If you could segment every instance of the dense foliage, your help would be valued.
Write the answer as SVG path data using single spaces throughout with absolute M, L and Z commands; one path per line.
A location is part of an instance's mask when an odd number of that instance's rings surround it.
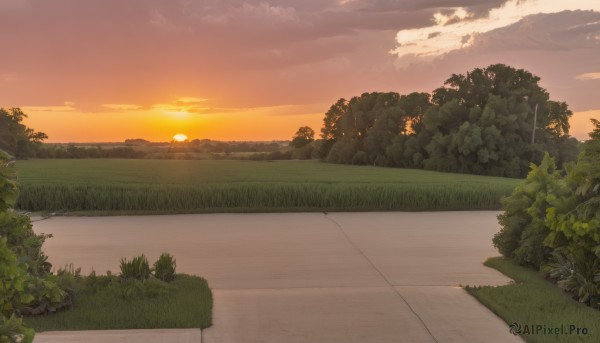
M 12 108 L 8 109 L 0 108 L 0 150 L 4 150 L 19 159 L 35 156 L 36 152 L 39 148 L 43 140 L 48 137 L 42 132 L 36 132 L 32 129 L 25 126 L 22 122 L 27 115 L 18 108 Z
M 566 165 L 564 171 L 556 171 L 553 158 L 546 155 L 540 166 L 534 166 L 525 181 L 507 198 L 503 202 L 505 213 L 499 216 L 502 229 L 494 238 L 494 244 L 504 256 L 511 258 L 520 264 L 542 269 L 564 289 L 580 301 L 594 307 L 600 307 L 600 121 L 592 120 L 596 128 L 590 135 L 591 139 L 585 142 L 576 164 Z
M 454 74 L 446 81 L 444 86 L 434 90 L 433 94 L 417 93 L 402 95 L 395 93 L 365 93 L 349 100 L 339 99 L 325 115 L 319 146 L 319 156 L 329 162 L 349 164 L 369 164 L 415 168 L 452 172 L 514 177 L 525 176 L 530 162 L 540 162 L 545 151 L 558 158 L 559 167 L 564 162 L 574 160 L 577 154 L 577 141 L 569 136 L 569 118 L 572 114 L 565 102 L 550 101 L 547 91 L 539 86 L 539 78 L 524 70 L 497 64 L 482 69 L 478 68 L 464 74 Z M 536 118 L 535 142 L 531 143 L 535 116 Z
M 70 305 L 71 301 L 68 293 L 60 287 L 60 276 L 51 274 L 50 270 L 51 266 L 42 251 L 42 245 L 48 236 L 35 234 L 28 217 L 14 212 L 11 208 L 17 197 L 17 188 L 13 180 L 14 176 L 9 164 L 10 157 L 0 150 L 0 317 L 0 342 L 32 342 L 34 331 L 25 326 L 22 321 L 21 316 L 25 314 L 37 314 L 53 312 L 60 308 Z

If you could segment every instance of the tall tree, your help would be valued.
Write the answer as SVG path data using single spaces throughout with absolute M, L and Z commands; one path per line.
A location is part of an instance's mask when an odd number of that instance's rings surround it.
M 555 157 L 559 168 L 565 162 L 574 160 L 578 152 L 578 141 L 569 136 L 569 118 L 572 114 L 565 102 L 551 101 L 546 90 L 539 86 L 540 78 L 522 69 L 516 69 L 499 63 L 483 68 L 477 68 L 464 74 L 453 74 L 444 84 L 430 95 L 426 93 L 412 93 L 404 96 L 394 93 L 365 93 L 349 100 L 341 99 L 333 105 L 325 115 L 319 151 L 321 158 L 331 162 L 385 165 L 500 176 L 521 177 L 527 173 L 531 162 L 539 162 L 546 151 Z M 533 143 L 531 135 L 536 127 Z
M 300 127 L 294 136 L 290 144 L 290 146 L 294 147 L 295 148 L 301 148 L 309 144 L 314 141 L 314 137 L 315 133 L 313 129 L 307 126 L 302 126 L 304 127 Z
M 46 134 L 42 132 L 37 132 L 21 123 L 28 116 L 19 108 L 10 108 L 8 109 L 0 108 L 0 149 L 7 151 L 18 159 L 28 158 L 34 156 L 37 149 L 42 141 L 48 138 Z

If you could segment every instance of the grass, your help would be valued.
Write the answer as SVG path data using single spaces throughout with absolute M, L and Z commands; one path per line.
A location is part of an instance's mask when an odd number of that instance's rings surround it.
M 102 288 L 96 291 L 87 291 L 79 292 L 72 308 L 49 315 L 25 317 L 26 324 L 34 328 L 36 332 L 49 331 L 74 330 L 142 329 L 159 328 L 206 328 L 212 324 L 212 294 L 205 280 L 198 277 L 178 274 L 174 280 L 168 284 L 166 292 L 150 297 L 127 299 L 121 296 L 118 289 L 114 285 Z
M 600 342 L 600 311 L 588 307 L 577 302 L 555 285 L 545 280 L 541 274 L 530 269 L 518 266 L 503 258 L 497 257 L 486 260 L 485 265 L 496 269 L 515 280 L 515 284 L 496 287 L 491 286 L 467 287 L 467 291 L 509 324 L 518 323 L 524 330 L 525 325 L 536 325 L 540 325 L 537 334 L 522 334 L 523 338 L 528 342 Z M 543 334 L 544 327 L 549 328 L 561 327 L 562 324 L 563 328 L 558 334 Z M 571 325 L 581 329 L 586 328 L 589 332 L 585 335 L 574 331 L 570 333 Z
M 285 161 L 269 162 L 222 160 L 183 161 L 177 160 L 40 160 L 18 161 L 17 166 L 21 190 L 18 206 L 21 210 L 38 211 L 93 213 L 111 212 L 124 213 L 147 213 L 258 212 L 289 211 L 361 211 L 384 210 L 483 210 L 500 208 L 500 197 L 510 194 L 520 180 L 514 179 L 445 173 L 417 170 L 329 164 L 312 161 Z

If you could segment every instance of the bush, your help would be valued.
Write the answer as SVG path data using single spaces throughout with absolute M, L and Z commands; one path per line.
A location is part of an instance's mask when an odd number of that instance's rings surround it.
M 592 120 L 596 128 L 590 135 L 592 139 L 583 143 L 583 149 L 576 164 L 565 164 L 564 176 L 553 170 L 556 166 L 547 153 L 539 167 L 533 167 L 526 180 L 503 202 L 505 213 L 498 217 L 503 228 L 493 239 L 494 244 L 504 256 L 512 258 L 519 264 L 541 269 L 563 289 L 580 302 L 596 308 L 600 307 L 600 121 Z
M 124 258 L 121 259 L 120 264 L 121 278 L 128 279 L 147 280 L 151 275 L 151 270 L 147 258 L 143 254 L 135 257 L 130 261 Z
M 546 154 L 540 166 L 532 165 L 532 169 L 525 180 L 516 188 L 511 196 L 504 198 L 502 202 L 504 213 L 498 216 L 499 222 L 502 226 L 501 231 L 494 236 L 493 243 L 503 256 L 513 259 L 519 265 L 528 266 L 538 269 L 549 261 L 550 250 L 544 246 L 544 241 L 549 232 L 545 224 L 545 214 L 552 196 L 559 187 L 558 182 L 561 176 L 555 169 L 554 159 Z
M 173 280 L 175 276 L 176 268 L 176 261 L 173 256 L 167 253 L 163 253 L 159 258 L 154 264 L 154 274 L 156 278 L 162 281 L 168 282 Z
M 11 209 L 15 202 L 18 192 L 15 181 L 14 171 L 10 166 L 10 156 L 0 150 L 0 342 L 4 343 L 23 342 L 32 342 L 35 332 L 23 324 L 21 316 L 30 313 L 34 314 L 52 312 L 69 304 L 70 299 L 57 283 L 57 276 L 50 274 L 51 264 L 47 262 L 47 258 L 42 252 L 42 245 L 49 236 L 45 235 L 36 235 L 33 231 L 29 217 L 17 214 Z
M 563 249 L 556 249 L 553 255 L 555 262 L 550 264 L 549 268 L 549 274 L 551 278 L 555 280 L 560 288 L 573 295 L 579 302 L 584 303 L 591 307 L 596 308 L 600 308 L 600 260 L 597 256 L 590 252 L 582 249 L 569 249 L 571 250 L 563 253 Z
M 0 342 L 5 343 L 29 343 L 33 342 L 34 334 L 35 336 L 34 330 L 25 326 L 22 319 L 17 317 L 14 314 L 7 318 L 0 316 Z

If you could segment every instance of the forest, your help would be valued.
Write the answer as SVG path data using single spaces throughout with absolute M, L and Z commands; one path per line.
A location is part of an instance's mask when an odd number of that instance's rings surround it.
M 527 174 L 531 162 L 539 164 L 545 152 L 555 157 L 559 166 L 566 162 L 576 160 L 579 142 L 569 135 L 569 119 L 572 113 L 565 102 L 551 100 L 548 92 L 539 85 L 540 78 L 527 71 L 500 64 L 495 64 L 484 68 L 477 68 L 465 74 L 453 74 L 444 84 L 431 93 L 415 92 L 405 95 L 392 92 L 372 92 L 353 97 L 349 100 L 340 99 L 326 112 L 320 140 L 313 143 L 319 157 L 327 162 L 413 168 L 441 171 L 512 177 L 522 177 Z

